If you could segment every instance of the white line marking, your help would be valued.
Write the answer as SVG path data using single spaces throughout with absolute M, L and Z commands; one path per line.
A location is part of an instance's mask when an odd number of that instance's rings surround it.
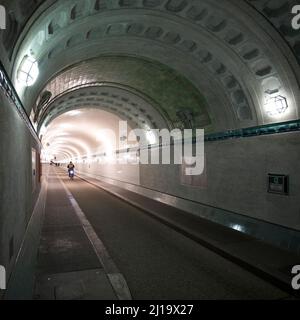
M 119 300 L 133 300 L 128 286 L 126 281 L 124 277 L 120 272 L 114 262 L 110 256 L 103 243 L 99 238 L 96 233 L 94 229 L 88 220 L 75 199 L 71 193 L 66 186 L 63 180 L 56 173 L 57 177 L 61 182 L 74 209 L 78 217 L 82 224 L 84 230 L 89 240 L 90 241 L 97 256 L 106 273 L 109 280 Z

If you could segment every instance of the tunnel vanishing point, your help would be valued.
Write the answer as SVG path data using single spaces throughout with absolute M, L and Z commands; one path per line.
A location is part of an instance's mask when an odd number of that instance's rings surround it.
M 299 296 L 300 284 L 300 42 L 300 2 L 295 0 L 0 0 L 0 300 L 81 300 L 248 299 L 287 299 Z

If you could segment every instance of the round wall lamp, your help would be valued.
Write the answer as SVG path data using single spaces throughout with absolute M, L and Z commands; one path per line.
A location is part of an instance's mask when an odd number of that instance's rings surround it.
M 38 77 L 39 73 L 38 63 L 32 56 L 26 55 L 23 59 L 18 70 L 17 77 L 18 82 L 23 85 L 27 87 L 32 86 L 36 81 Z
M 268 96 L 266 99 L 265 105 L 265 109 L 266 113 L 270 116 L 277 116 L 285 113 L 288 108 L 288 105 L 287 100 L 284 96 L 280 95 L 275 95 L 277 96 Z

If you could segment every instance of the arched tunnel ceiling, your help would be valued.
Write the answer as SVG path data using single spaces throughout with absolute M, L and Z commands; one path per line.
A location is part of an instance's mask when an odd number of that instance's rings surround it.
M 295 1 L 277 1 L 158 0 L 73 0 L 43 1 L 41 9 L 31 18 L 34 22 L 30 28 L 26 28 L 15 49 L 13 79 L 15 79 L 19 64 L 25 54 L 31 53 L 39 61 L 40 71 L 39 81 L 32 87 L 25 89 L 17 88 L 29 112 L 39 95 L 48 82 L 68 67 L 72 68 L 80 62 L 106 55 L 135 57 L 144 60 L 151 60 L 159 65 L 166 65 L 191 83 L 205 99 L 214 130 L 217 130 L 296 119 L 299 113 L 299 66 L 297 62 L 298 50 L 298 35 L 289 31 L 286 25 L 287 15 L 281 15 L 289 10 Z M 265 113 L 264 107 L 267 90 L 276 90 L 288 100 L 288 112 L 277 119 Z M 146 88 L 138 89 L 146 95 Z M 129 85 L 126 81 L 122 85 Z M 171 103 L 168 108 L 173 109 Z
M 165 66 L 160 64 L 128 57 L 102 57 L 81 63 L 63 72 L 50 81 L 43 91 L 48 91 L 52 93 L 52 99 L 41 112 L 40 124 L 43 117 L 51 118 L 50 109 L 54 117 L 56 112 L 61 112 L 66 108 L 71 109 L 85 105 L 108 109 L 126 118 L 140 127 L 147 124 L 150 128 L 181 127 L 180 120 L 177 113 L 181 110 L 187 109 L 192 113 L 194 120 L 192 124 L 196 127 L 210 129 L 211 122 L 207 110 L 205 99 L 186 79 Z M 55 101 L 59 97 L 60 110 Z M 64 95 L 71 91 L 69 95 Z
M 267 21 L 272 24 L 285 40 L 290 46 L 299 63 L 300 61 L 300 35 L 299 31 L 292 28 L 291 21 L 293 18 L 292 11 L 292 7 L 299 4 L 299 0 L 267 0 L 269 1 L 261 0 L 246 0 L 251 5 L 266 18 Z
M 140 94 L 135 92 L 133 94 L 129 88 L 116 87 L 116 85 L 99 83 L 95 83 L 91 86 L 78 88 L 65 93 L 55 99 L 50 101 L 38 114 L 38 132 L 42 126 L 46 127 L 57 117 L 66 112 L 82 108 L 84 107 L 105 110 L 119 116 L 122 120 L 126 120 L 134 128 L 142 127 L 151 128 L 171 128 L 171 121 L 165 117 L 162 117 L 161 113 L 153 107 L 155 103 L 146 98 L 140 96 Z

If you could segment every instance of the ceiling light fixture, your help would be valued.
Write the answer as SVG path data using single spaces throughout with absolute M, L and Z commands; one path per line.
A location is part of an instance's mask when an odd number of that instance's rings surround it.
M 26 55 L 23 59 L 18 70 L 17 78 L 19 83 L 27 87 L 32 86 L 36 81 L 38 77 L 39 73 L 38 62 L 31 56 Z
M 265 106 L 265 110 L 268 115 L 272 117 L 272 116 L 276 116 L 284 114 L 288 108 L 288 106 L 287 99 L 284 97 L 280 95 L 275 95 L 277 96 L 268 96 L 266 99 Z

